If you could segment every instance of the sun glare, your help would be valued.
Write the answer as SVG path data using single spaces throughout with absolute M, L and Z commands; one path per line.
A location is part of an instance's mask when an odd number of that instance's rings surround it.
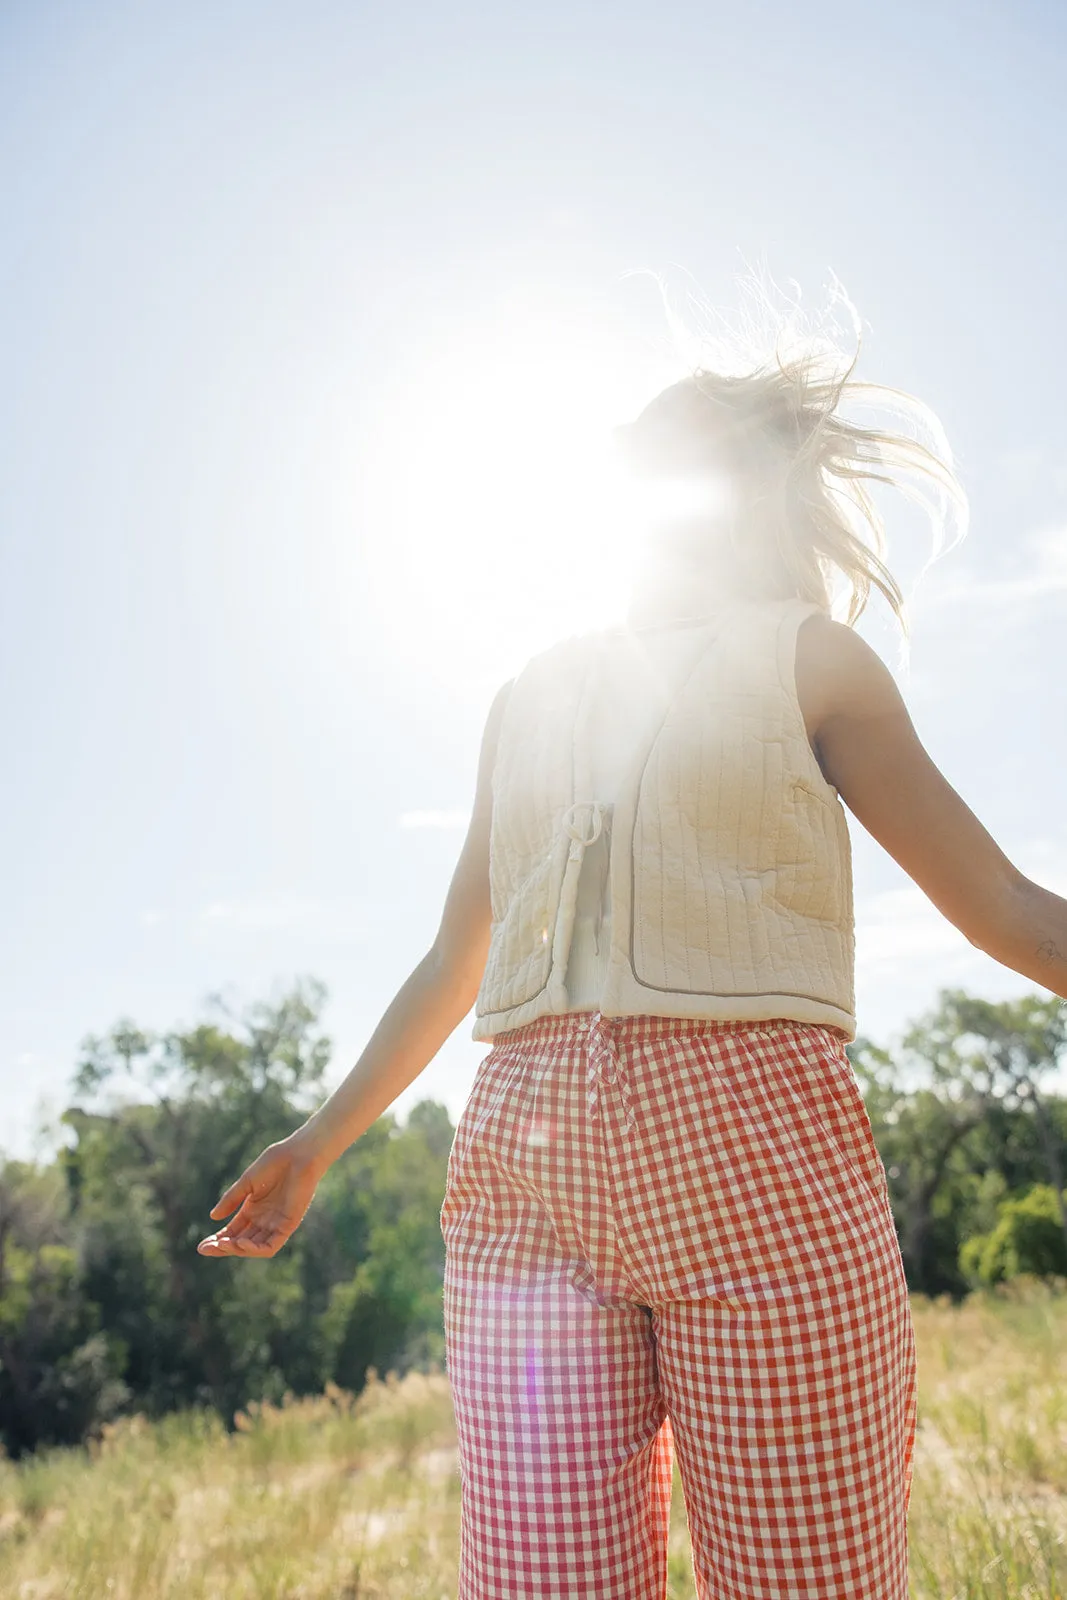
M 530 653 L 570 634 L 623 619 L 629 597 L 642 492 L 622 471 L 612 427 L 630 418 L 649 397 L 649 370 L 610 330 L 569 325 L 555 318 L 511 316 L 472 335 L 467 332 L 398 380 L 384 401 L 363 487 L 366 514 L 363 558 L 380 617 L 413 664 L 435 663 L 438 669 L 500 676 L 514 671 Z

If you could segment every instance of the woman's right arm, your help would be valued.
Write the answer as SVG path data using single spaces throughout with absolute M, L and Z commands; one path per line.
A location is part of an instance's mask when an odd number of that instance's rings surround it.
M 1030 880 L 1017 869 L 937 767 L 920 742 L 894 680 L 878 656 L 851 628 L 817 615 L 805 621 L 799 633 L 796 660 L 797 688 L 811 743 L 824 774 L 860 822 L 973 945 L 1011 969 L 1063 997 L 1067 997 L 1067 900 Z
M 394 997 L 354 1067 L 321 1107 L 291 1136 L 268 1148 L 222 1196 L 210 1214 L 214 1221 L 240 1209 L 229 1223 L 197 1246 L 202 1255 L 272 1256 L 297 1227 L 324 1172 L 421 1073 L 474 1003 L 485 966 L 491 929 L 489 846 L 492 806 L 492 772 L 500 723 L 511 684 L 499 690 L 488 716 L 482 743 L 472 817 L 433 944 Z

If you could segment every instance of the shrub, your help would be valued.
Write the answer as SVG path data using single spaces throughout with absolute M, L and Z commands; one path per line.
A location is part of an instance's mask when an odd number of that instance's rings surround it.
M 991 1233 L 971 1237 L 960 1246 L 960 1269 L 972 1282 L 989 1285 L 1027 1274 L 1037 1277 L 1067 1276 L 1067 1245 L 1055 1191 L 1050 1185 L 1039 1184 L 1032 1187 L 1026 1195 L 1006 1200 L 999 1206 L 997 1223 Z

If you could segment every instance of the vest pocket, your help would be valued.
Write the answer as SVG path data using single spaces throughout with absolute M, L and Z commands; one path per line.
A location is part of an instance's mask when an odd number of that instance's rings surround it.
M 842 805 L 831 792 L 821 793 L 814 780 L 798 774 L 789 781 L 788 794 L 790 803 L 783 808 L 778 843 L 776 869 L 783 890 L 777 897 L 803 918 L 843 925 L 851 914 L 848 864 L 850 844 Z

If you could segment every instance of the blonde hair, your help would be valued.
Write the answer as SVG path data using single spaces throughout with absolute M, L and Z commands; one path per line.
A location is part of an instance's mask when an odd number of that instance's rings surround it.
M 782 589 L 831 610 L 836 574 L 847 585 L 847 624 L 854 625 L 866 607 L 873 586 L 881 592 L 907 638 L 905 594 L 886 563 L 886 526 L 870 490 L 877 483 L 889 485 L 924 509 L 932 525 L 933 549 L 922 571 L 948 547 L 947 528 L 955 520 L 957 542 L 966 532 L 968 505 L 941 423 L 928 406 L 904 390 L 853 379 L 862 344 L 858 314 L 834 278 L 829 308 L 816 321 L 801 316 L 795 300 L 785 313 L 776 308 L 764 281 L 751 275 L 740 281 L 743 294 L 754 302 L 758 316 L 744 315 L 740 329 L 701 304 L 703 325 L 697 336 L 703 351 L 715 349 L 715 364 L 695 363 L 677 390 L 692 388 L 713 405 L 715 435 L 724 442 L 743 504 L 756 515 L 730 529 L 738 557 L 773 559 Z M 840 409 L 852 405 L 872 407 L 902 419 L 905 431 L 847 420 Z M 842 350 L 833 305 L 843 304 L 851 315 L 855 344 L 851 355 Z M 736 545 L 758 529 L 771 548 L 753 553 Z M 667 305 L 677 338 L 692 339 Z

